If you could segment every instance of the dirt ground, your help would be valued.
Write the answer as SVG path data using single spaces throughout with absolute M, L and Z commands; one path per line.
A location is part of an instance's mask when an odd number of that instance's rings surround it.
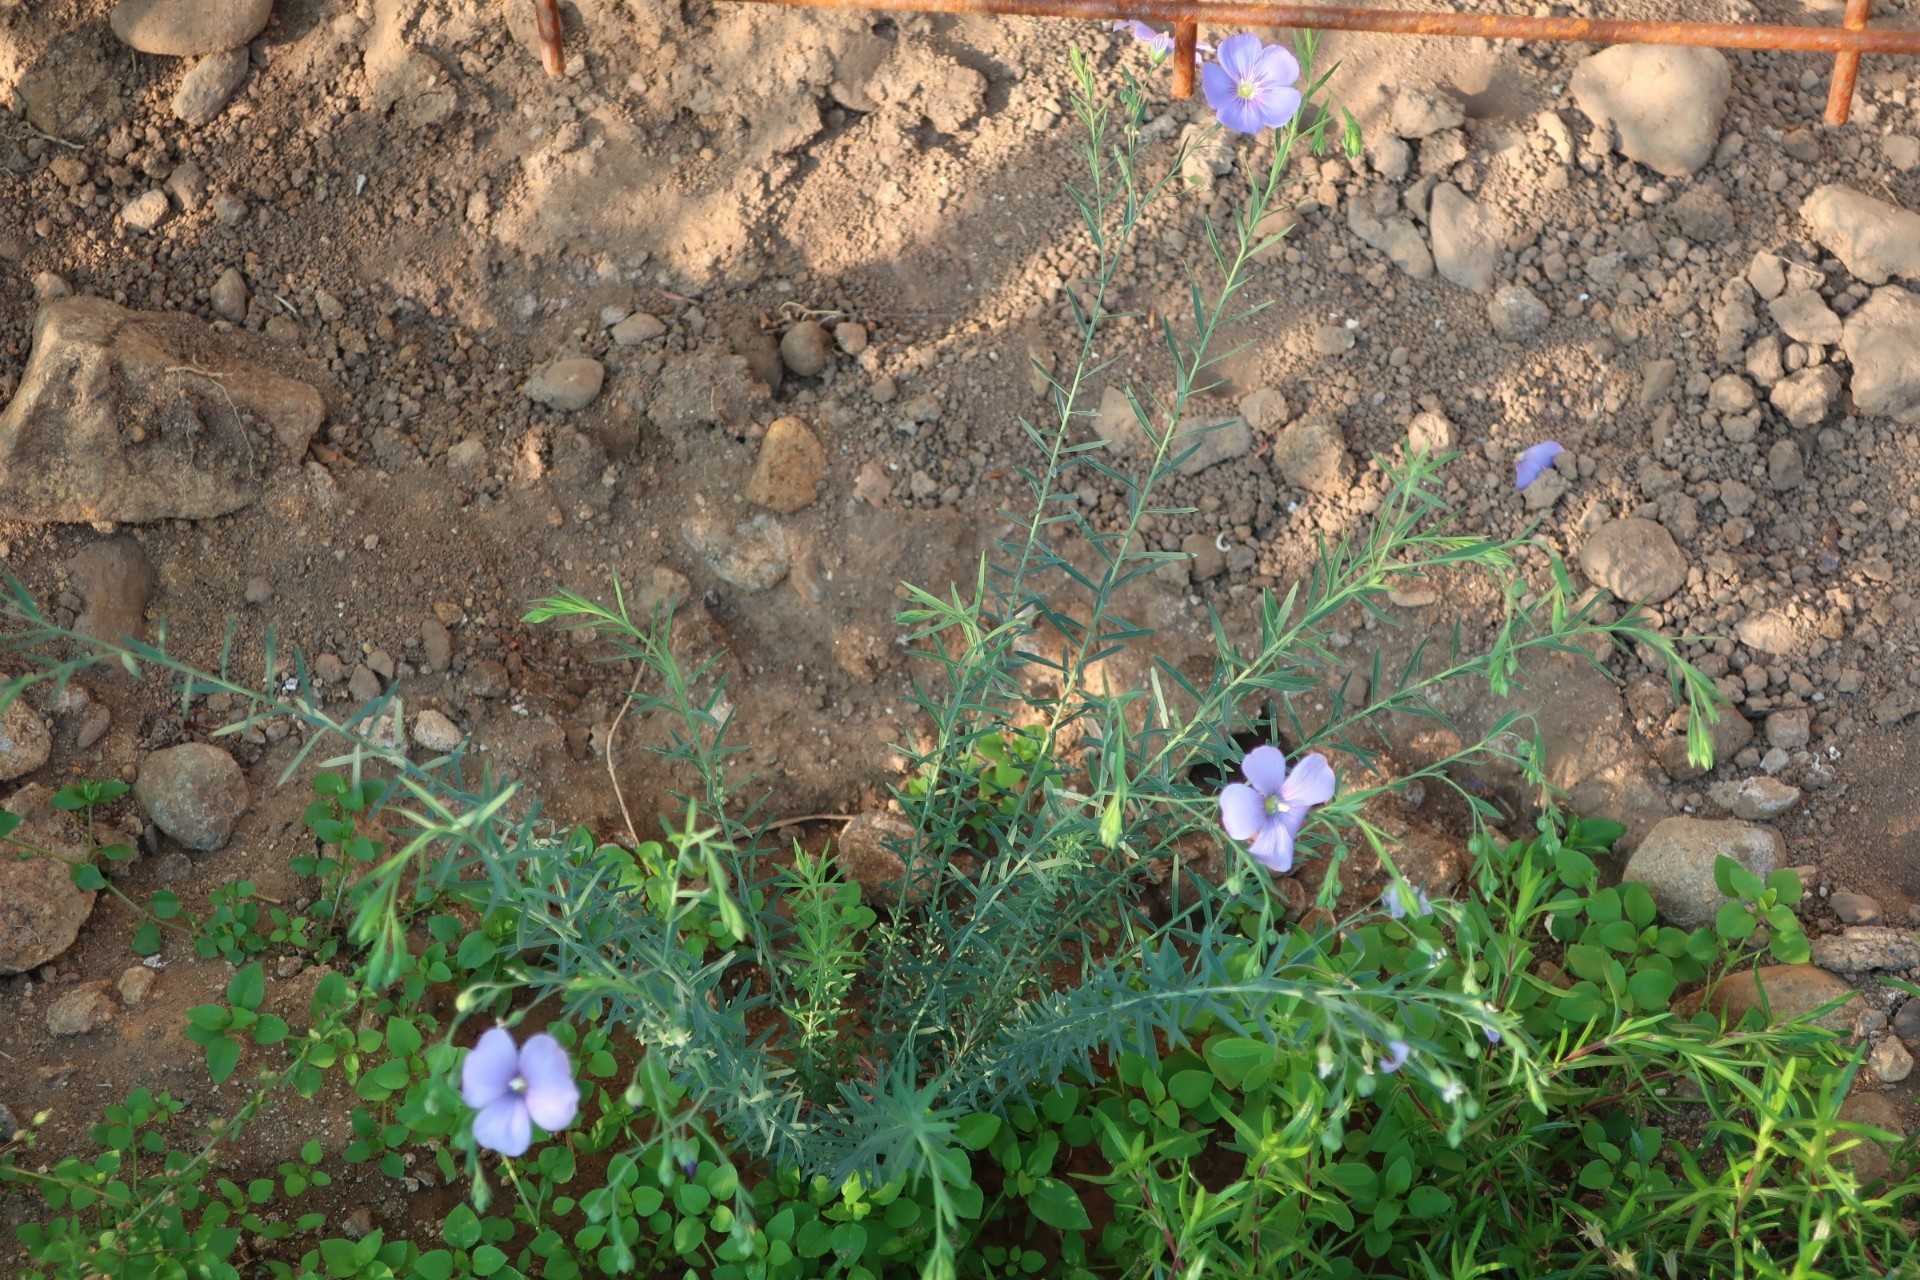
M 602 0 L 566 4 L 567 75 L 543 74 L 526 3 L 279 0 L 234 98 L 205 124 L 186 124 L 171 106 L 191 60 L 132 52 L 108 27 L 108 0 L 1 0 L 0 404 L 22 383 L 38 304 L 67 290 L 252 331 L 277 344 L 325 396 L 321 431 L 232 514 L 121 525 L 25 521 L 0 508 L 0 564 L 69 621 L 110 596 L 166 630 L 174 653 L 211 664 L 232 618 L 236 670 L 257 668 L 266 631 L 338 662 L 341 703 L 356 667 L 447 716 L 494 760 L 531 778 L 551 812 L 611 832 L 619 822 L 599 752 L 627 679 L 562 634 L 518 621 L 531 600 L 562 587 L 603 594 L 612 576 L 682 602 L 686 651 L 719 654 L 745 755 L 774 815 L 859 812 L 880 802 L 917 727 L 893 619 L 902 584 L 969 583 L 980 550 L 1024 508 L 1022 416 L 1045 415 L 1030 363 L 1062 368 L 1074 341 L 1066 298 L 1094 261 L 1061 182 L 1082 165 L 1064 74 L 1070 45 L 1154 85 L 1149 164 L 1165 166 L 1202 104 L 1173 102 L 1132 41 L 1091 24 Z M 1292 238 L 1253 267 L 1252 295 L 1273 305 L 1239 329 L 1197 418 L 1248 417 L 1251 433 L 1222 463 L 1174 481 L 1151 544 L 1196 553 L 1190 576 L 1157 580 L 1140 606 L 1173 656 L 1204 651 L 1207 606 L 1244 627 L 1257 591 L 1297 580 L 1316 545 L 1363 522 L 1389 459 L 1420 414 L 1463 453 L 1445 482 L 1464 529 L 1508 536 L 1538 518 L 1543 542 L 1570 558 L 1605 520 L 1643 515 L 1672 534 L 1685 578 L 1655 615 L 1717 679 L 1758 732 L 1712 780 L 1653 776 L 1656 812 L 1711 812 L 1708 782 L 1768 771 L 1805 793 L 1774 825 L 1826 888 L 1873 895 L 1891 922 L 1920 923 L 1920 681 L 1919 433 L 1891 418 L 1833 410 L 1818 427 L 1741 429 L 1723 392 L 1730 302 L 1759 252 L 1814 268 L 1838 312 L 1867 296 L 1809 232 L 1801 202 L 1829 182 L 1920 211 L 1920 61 L 1867 58 L 1851 125 L 1821 126 L 1828 62 L 1803 54 L 1737 53 L 1715 157 L 1691 177 L 1666 178 L 1607 150 L 1568 88 L 1589 47 L 1333 36 L 1334 96 L 1361 121 L 1368 157 L 1305 159 L 1282 185 Z M 215 1108 L 225 1102 L 176 1033 L 182 1011 L 224 985 L 224 966 L 171 955 L 152 998 L 81 1041 L 45 1038 L 46 1003 L 72 982 L 118 975 L 132 922 L 104 897 L 73 951 L 34 974 L 0 980 L 0 1101 L 20 1115 L 55 1106 L 50 1149 L 82 1135 L 94 1108 L 143 1083 Z M 1184 265 L 1205 256 L 1199 220 L 1230 214 L 1268 146 L 1247 142 L 1237 165 L 1149 211 L 1094 389 L 1165 378 L 1157 317 L 1185 312 Z M 1354 231 L 1353 206 L 1388 190 L 1424 229 L 1435 178 L 1452 184 L 1504 223 L 1494 278 L 1534 292 L 1550 314 L 1517 340 L 1494 332 L 1485 293 L 1401 270 Z M 89 708 L 38 707 L 54 728 L 53 758 L 31 781 L 134 776 L 145 752 L 207 735 L 220 712 L 187 719 L 152 678 L 89 682 Z M 305 792 L 271 787 L 294 743 L 241 743 L 254 802 L 224 851 L 140 861 L 127 885 L 200 891 L 243 876 L 292 901 Z M 714 547 L 766 507 L 747 496 L 768 426 L 798 417 L 825 450 L 819 495 L 772 518 L 778 581 L 764 587 Z M 1555 13 L 1837 23 L 1840 5 L 1632 0 L 1553 6 Z M 1329 421 L 1344 444 L 1338 484 L 1311 486 L 1281 466 L 1289 426 Z M 1653 673 L 1618 654 L 1624 749 L 1649 770 L 1667 710 L 1633 694 Z M 535 403 L 526 387 L 542 365 L 572 355 L 599 361 L 605 385 L 577 410 Z M 1544 508 L 1513 492 L 1513 456 L 1548 437 L 1566 445 Z M 1429 91 L 1461 106 L 1465 121 L 1394 144 L 1397 103 Z M 644 758 L 638 728 L 623 772 L 636 814 L 662 812 L 676 780 Z M 1492 608 L 1486 589 L 1450 585 L 1405 604 L 1416 625 Z M 783 369 L 779 337 L 804 320 L 861 329 Z M 152 575 L 144 593 L 85 557 L 107 538 L 132 542 Z M 323 1110 L 268 1126 L 260 1156 L 343 1122 Z M 1096 525 L 1119 519 L 1120 489 L 1086 472 L 1076 496 Z M 178 179 L 158 226 L 137 231 L 125 207 Z M 1763 615 L 1789 634 L 1766 651 L 1738 638 Z M 1541 715 L 1577 736 L 1588 708 L 1549 704 Z M 1880 23 L 1920 26 L 1920 10 L 1882 0 Z M 28 115 L 30 89 L 64 127 L 51 135 Z M 1804 737 L 1767 719 L 1780 710 L 1807 710 Z M 78 746 L 92 707 L 111 721 Z

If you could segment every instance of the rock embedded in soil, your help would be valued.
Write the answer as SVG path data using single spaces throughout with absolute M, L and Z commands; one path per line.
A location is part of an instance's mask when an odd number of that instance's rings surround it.
M 590 405 L 599 395 L 605 380 L 605 369 L 601 362 L 590 357 L 577 356 L 559 358 L 537 368 L 527 380 L 524 390 L 529 399 L 562 412 L 578 411 Z
M 1744 779 L 1719 782 L 1709 788 L 1708 795 L 1712 803 L 1744 821 L 1758 821 L 1775 817 L 1793 808 L 1802 799 L 1800 789 L 1765 775 L 1758 775 Z
M 184 315 L 134 312 L 98 298 L 77 297 L 48 304 L 34 318 L 32 351 L 12 401 L 0 415 L 0 506 L 11 518 L 45 522 L 143 522 L 169 518 L 198 519 L 227 514 L 256 501 L 278 450 L 297 461 L 326 416 L 324 400 L 314 387 L 274 371 L 252 357 L 259 344 L 248 336 L 215 333 L 199 320 Z
M 1888 1036 L 1876 1043 L 1869 1055 L 1867 1064 L 1878 1079 L 1887 1084 L 1894 1084 L 1906 1080 L 1913 1072 L 1914 1060 L 1910 1052 L 1898 1037 Z
M 1288 483 L 1315 493 L 1334 494 L 1344 492 L 1349 485 L 1353 468 L 1344 437 L 1338 425 L 1326 416 L 1312 415 L 1289 425 L 1275 439 L 1272 452 L 1272 463 Z
M 782 362 L 788 370 L 801 377 L 814 377 L 823 372 L 833 361 L 833 341 L 827 330 L 818 322 L 806 320 L 792 326 L 781 336 L 779 350 Z
M 863 903 L 876 907 L 891 906 L 898 898 L 907 869 L 899 848 L 912 848 L 917 841 L 913 825 L 903 817 L 889 812 L 871 812 L 858 815 L 843 828 L 833 846 L 833 857 L 842 874 L 861 887 Z M 927 886 L 917 883 L 909 887 L 907 900 L 915 903 L 926 898 Z
M 1432 191 L 1429 219 L 1432 236 L 1432 253 L 1439 275 L 1461 288 L 1483 293 L 1491 290 L 1507 230 L 1498 216 L 1463 193 L 1450 182 L 1442 182 Z
M 165 192 L 157 189 L 147 191 L 129 200 L 120 211 L 121 222 L 134 231 L 143 234 L 151 234 L 167 221 L 172 211 L 171 203 Z
M 271 15 L 273 0 L 119 0 L 109 17 L 112 30 L 121 41 L 139 52 L 174 57 L 192 57 L 234 49 L 248 43 L 264 29 Z
M 51 857 L 20 858 L 12 845 L 0 853 L 0 975 L 27 972 L 64 954 L 75 942 L 95 903 L 95 892 L 78 888 L 72 881 L 71 864 L 87 860 L 89 850 L 83 835 L 66 814 L 51 808 L 52 790 L 36 784 L 22 788 L 7 799 L 6 809 L 23 820 L 11 835 L 20 844 L 47 851 Z
M 243 772 L 227 751 L 206 743 L 188 743 L 151 753 L 142 761 L 134 790 L 135 798 L 161 831 L 188 849 L 205 852 L 224 848 L 251 797 Z
M 1920 281 L 1920 215 L 1843 185 L 1829 183 L 1814 190 L 1801 205 L 1801 212 L 1819 243 L 1831 250 L 1853 276 L 1869 284 L 1881 284 L 1896 276 Z
M 1730 707 L 1721 707 L 1718 719 L 1708 725 L 1708 734 L 1713 750 L 1713 761 L 1716 766 L 1729 761 L 1750 743 L 1754 735 L 1752 723 L 1742 714 Z M 1655 744 L 1655 759 L 1664 773 L 1674 781 L 1692 780 L 1703 775 L 1706 771 L 1693 764 L 1688 757 L 1688 745 L 1684 732 L 1677 731 Z
M 1812 713 L 1807 708 L 1789 708 L 1769 713 L 1763 726 L 1769 745 L 1790 750 L 1805 746 L 1810 741 Z
M 1391 187 L 1384 187 L 1373 194 L 1347 200 L 1347 221 L 1349 230 L 1364 243 L 1387 256 L 1401 270 L 1413 279 L 1426 279 L 1434 273 L 1434 262 L 1425 238 L 1411 219 L 1397 212 L 1400 206 L 1396 191 Z
M 1630 857 L 1622 873 L 1622 881 L 1644 883 L 1669 923 L 1686 930 L 1710 924 L 1725 899 L 1714 880 L 1714 865 L 1719 856 L 1731 857 L 1762 878 L 1785 863 L 1786 847 L 1780 836 L 1771 830 L 1734 821 L 1671 817 L 1657 823 Z
M 1495 333 L 1504 339 L 1512 341 L 1534 336 L 1545 328 L 1552 318 L 1549 308 L 1530 288 L 1522 284 L 1507 284 L 1496 289 L 1488 304 L 1489 321 Z
M 1714 989 L 1709 1003 L 1732 1026 L 1748 1011 L 1762 1008 L 1763 999 L 1775 1025 L 1790 1021 L 1836 1000 L 1845 1002 L 1814 1020 L 1816 1025 L 1844 1034 L 1850 1031 L 1854 1014 L 1860 1007 L 1858 993 L 1842 979 L 1812 964 L 1763 966 L 1757 970 L 1741 970 L 1728 975 Z
M 778 584 L 789 572 L 791 552 L 787 535 L 783 527 L 764 514 L 731 527 L 709 514 L 702 513 L 689 518 L 682 526 L 682 539 L 698 554 L 710 570 L 728 584 L 745 591 L 764 591 Z
M 1769 449 L 1767 457 L 1768 484 L 1775 492 L 1787 492 L 1798 488 L 1807 480 L 1804 460 L 1797 445 L 1792 440 L 1782 439 L 1774 443 Z
M 85 605 L 75 624 L 79 632 L 105 642 L 119 644 L 131 639 L 144 639 L 147 607 L 156 576 L 142 546 L 131 537 L 120 535 L 85 546 L 68 563 L 69 577 Z
M 1464 105 L 1459 99 L 1443 91 L 1426 87 L 1404 86 L 1397 93 L 1391 110 L 1389 128 L 1394 135 L 1402 139 L 1417 140 L 1462 125 L 1465 119 Z
M 22 699 L 16 698 L 0 715 L 0 782 L 22 777 L 45 764 L 51 753 L 51 733 L 40 715 Z
M 1869 925 L 1877 923 L 1881 919 L 1882 911 L 1878 901 L 1867 895 L 1840 890 L 1829 897 L 1828 904 L 1839 920 L 1848 925 Z
M 751 377 L 749 362 L 741 356 L 710 349 L 670 361 L 661 376 L 659 388 L 646 405 L 648 421 L 664 432 L 682 432 L 694 427 L 714 424 L 731 425 L 745 420 L 752 405 L 764 399 L 769 390 L 768 385 Z
M 1913 996 L 1906 1000 L 1892 1018 L 1891 1027 L 1894 1033 L 1905 1039 L 1920 1041 L 1920 996 Z
M 171 109 L 175 117 L 188 126 L 207 124 L 218 116 L 246 78 L 250 65 L 250 51 L 242 47 L 208 55 L 198 60 L 182 80 L 171 102 Z
M 427 750 L 442 753 L 451 752 L 460 744 L 464 736 L 458 727 L 443 713 L 434 709 L 426 709 L 416 715 L 411 731 L 413 742 Z
M 49 1033 L 57 1037 L 71 1037 L 87 1034 L 107 1026 L 117 1014 L 117 1008 L 111 994 L 111 982 L 103 979 L 82 984 L 64 993 L 54 1000 L 47 1011 L 46 1022 Z
M 1627 157 L 1669 177 L 1690 177 L 1714 156 L 1731 84 L 1730 63 L 1719 50 L 1655 45 L 1617 45 L 1587 57 L 1574 71 L 1570 86 L 1576 104 L 1592 123 L 1615 134 L 1618 149 Z
M 1844 386 L 1839 375 L 1831 366 L 1822 365 L 1802 370 L 1775 383 L 1770 392 L 1769 401 L 1787 420 L 1792 427 L 1802 430 L 1819 425 L 1826 421 Z
M 1906 1125 L 1898 1105 L 1882 1093 L 1861 1088 L 1858 1083 L 1839 1108 L 1838 1117 L 1841 1121 L 1883 1130 L 1896 1136 L 1896 1143 L 1906 1134 Z M 1832 1157 L 1835 1164 L 1850 1170 L 1863 1185 L 1881 1181 L 1891 1173 L 1892 1165 L 1888 1147 L 1874 1138 L 1849 1134 L 1845 1140 L 1857 1143 L 1843 1151 L 1835 1151 Z
M 747 499 L 757 505 L 782 513 L 798 511 L 814 502 L 826 471 L 825 451 L 814 433 L 798 418 L 784 417 L 770 425 L 762 441 L 755 469 L 746 488 Z
M 244 278 L 236 268 L 230 266 L 224 269 L 210 292 L 209 301 L 217 315 L 236 324 L 244 323 L 247 313 L 249 294 Z
M 1809 288 L 1784 293 L 1768 302 L 1768 311 L 1775 324 L 1790 338 L 1797 342 L 1833 345 L 1841 341 L 1842 321 L 1817 291 Z
M 1846 318 L 1841 344 L 1853 369 L 1851 388 L 1855 406 L 1863 414 L 1892 416 L 1904 420 L 1920 410 L 1920 294 L 1893 285 L 1876 289 L 1869 300 Z
M 833 335 L 836 344 L 842 352 L 850 356 L 858 356 L 869 347 L 869 334 L 865 325 L 852 321 L 844 321 L 834 326 Z
M 1687 578 L 1687 561 L 1665 527 L 1655 521 L 1632 517 L 1605 523 L 1584 541 L 1577 556 L 1585 576 L 1621 600 L 1635 603 L 1660 604 L 1680 590 Z
M 1812 962 L 1821 968 L 1837 973 L 1852 974 L 1884 970 L 1904 970 L 1920 967 L 1920 936 L 1910 930 L 1886 926 L 1863 925 L 1846 927 L 1840 934 L 1820 937 L 1811 940 Z
M 124 970 L 116 983 L 116 989 L 123 1004 L 129 1008 L 138 1006 L 148 997 L 159 976 L 154 970 L 142 965 L 133 965 Z
M 610 330 L 610 337 L 617 346 L 627 347 L 639 345 L 664 336 L 668 327 L 658 318 L 646 313 L 635 313 L 613 325 Z

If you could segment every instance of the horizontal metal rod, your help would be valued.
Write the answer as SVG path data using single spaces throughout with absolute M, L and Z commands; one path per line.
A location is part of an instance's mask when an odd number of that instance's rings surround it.
M 1212 29 L 1276 27 L 1359 31 L 1434 36 L 1614 44 L 1633 43 L 1798 51 L 1920 54 L 1920 29 L 1882 29 L 1599 19 L 1249 3 L 1242 0 L 826 0 L 746 0 L 795 7 L 890 11 L 1014 15 L 1097 21 L 1133 18 L 1169 26 L 1199 22 Z

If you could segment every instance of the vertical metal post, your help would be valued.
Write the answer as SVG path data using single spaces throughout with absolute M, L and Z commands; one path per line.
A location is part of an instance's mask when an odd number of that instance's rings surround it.
M 1861 55 L 1854 51 L 1844 51 L 1836 54 L 1824 120 L 1830 125 L 1843 125 L 1849 120 L 1851 107 Z M 1871 10 L 1871 0 L 1847 0 L 1842 26 L 1849 30 L 1863 30 L 1867 25 Z
M 1194 87 L 1198 27 L 1196 22 L 1181 22 L 1174 25 L 1174 47 L 1172 65 L 1172 96 L 1177 99 L 1191 98 Z
M 565 65 L 562 41 L 561 20 L 556 0 L 532 0 L 536 18 L 536 29 L 540 42 L 544 68 L 550 77 L 561 77 L 564 73 Z

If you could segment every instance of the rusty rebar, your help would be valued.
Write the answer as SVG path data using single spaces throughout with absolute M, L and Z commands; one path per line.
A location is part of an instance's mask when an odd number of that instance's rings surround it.
M 1851 105 L 1860 62 L 1859 52 L 1843 51 L 1835 55 L 1825 115 L 1826 122 L 1831 125 L 1845 124 L 1850 117 Z M 1871 11 L 1871 0 L 1847 0 L 1843 21 L 1846 30 L 1865 30 Z
M 1178 23 L 1174 26 L 1174 46 L 1172 60 L 1172 93 L 1175 98 L 1186 98 L 1192 95 L 1194 84 L 1198 29 L 1197 22 L 1187 21 Z
M 1856 73 L 1859 54 L 1920 54 L 1920 30 L 1866 29 L 1864 12 L 1855 26 L 1851 0 L 1848 21 L 1843 27 L 1829 27 L 1610 19 L 1379 9 L 1216 0 L 749 0 L 796 7 L 1031 16 L 1092 21 L 1134 19 L 1173 27 L 1178 42 L 1183 27 L 1196 30 L 1201 21 L 1212 27 L 1288 28 L 1354 31 L 1423 36 L 1615 44 L 1630 43 L 1851 54 Z M 1175 54 L 1175 84 L 1191 87 L 1192 62 Z M 1836 58 L 1836 83 L 1844 70 Z
M 536 18 L 536 30 L 540 42 L 543 65 L 549 77 L 559 77 L 564 74 L 565 66 L 561 19 L 556 0 L 532 0 Z

